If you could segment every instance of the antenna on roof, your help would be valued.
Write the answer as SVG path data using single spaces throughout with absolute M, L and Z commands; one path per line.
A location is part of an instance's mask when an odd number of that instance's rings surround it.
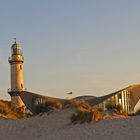
M 16 44 L 16 38 L 13 38 L 15 42 Z

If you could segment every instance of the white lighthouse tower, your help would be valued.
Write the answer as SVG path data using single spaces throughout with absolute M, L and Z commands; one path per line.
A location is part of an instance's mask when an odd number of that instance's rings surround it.
M 11 57 L 9 57 L 9 60 L 8 60 L 10 64 L 11 69 L 10 74 L 11 72 L 11 87 L 8 91 L 9 95 L 10 93 L 12 103 L 13 103 L 16 108 L 24 106 L 24 104 L 22 100 L 19 95 L 24 90 L 23 75 L 23 68 L 24 58 L 22 54 L 21 46 L 20 45 L 16 43 L 16 39 L 14 43 L 11 47 Z

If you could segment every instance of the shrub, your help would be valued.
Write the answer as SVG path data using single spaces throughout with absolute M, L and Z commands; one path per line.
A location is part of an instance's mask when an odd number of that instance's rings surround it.
M 8 104 L 5 103 L 7 102 L 1 101 L 0 102 L 0 113 L 4 115 L 6 115 L 11 112 L 10 108 L 9 108 Z
M 95 122 L 96 122 L 102 119 L 102 114 L 99 112 L 103 112 L 99 110 L 101 109 L 96 106 L 93 106 L 91 110 L 92 114 L 92 120 L 90 121 Z
M 17 118 L 21 119 L 22 118 L 27 118 L 31 116 L 27 113 L 26 114 L 25 106 L 23 106 L 16 109 L 16 114 Z
M 46 103 L 46 105 L 54 107 L 57 109 L 62 109 L 63 106 L 62 105 L 60 101 L 56 100 L 48 100 Z
M 36 115 L 37 114 L 44 112 L 48 112 L 49 110 L 47 105 L 45 104 L 38 104 L 40 105 L 36 105 L 34 110 Z
M 25 106 L 21 107 L 16 109 L 14 105 L 13 105 L 11 101 L 6 101 L 0 100 L 0 112 L 1 116 L 6 118 L 13 119 L 18 119 L 30 117 L 31 115 L 28 114 L 30 113 L 26 113 L 25 108 Z
M 58 109 L 62 109 L 63 106 L 62 105 L 60 101 L 53 99 L 47 98 L 49 99 L 41 100 L 41 102 L 39 101 L 38 103 L 35 99 L 34 104 L 34 110 L 35 114 L 38 114 L 43 112 L 47 112 L 54 109 L 54 108 Z
M 107 104 L 106 106 L 107 110 L 110 110 L 115 109 L 120 112 L 121 112 L 122 109 L 120 105 L 111 104 Z
M 71 122 L 74 124 L 79 123 L 77 122 L 81 123 L 83 123 L 87 122 L 85 123 L 95 122 L 99 121 L 101 119 L 101 115 L 99 111 L 98 112 L 98 108 L 94 106 L 95 107 L 90 107 L 90 109 L 86 109 L 81 107 L 79 108 L 77 108 L 76 113 L 72 114 L 71 118 Z
M 79 122 L 82 123 L 86 122 L 90 122 L 92 117 L 92 113 L 89 111 L 85 109 L 81 108 L 80 108 L 78 109 L 77 109 L 76 113 L 71 116 L 71 122 L 75 124 Z
M 90 109 L 90 107 L 88 103 L 84 100 L 76 99 L 72 99 L 70 100 L 66 100 L 64 106 L 69 105 L 73 106 L 77 108 L 79 108 L 82 107 L 80 108 Z

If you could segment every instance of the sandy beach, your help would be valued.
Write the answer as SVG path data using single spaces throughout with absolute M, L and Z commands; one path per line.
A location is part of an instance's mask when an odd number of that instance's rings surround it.
M 52 113 L 48 115 L 44 114 L 29 118 L 30 119 L 16 120 L 10 120 L 1 118 L 0 121 L 0 140 L 73 140 L 105 140 L 126 140 L 124 139 L 131 140 L 139 140 L 140 134 L 139 132 L 140 116 L 133 117 L 126 119 L 103 120 L 96 123 L 90 123 L 78 124 L 74 125 L 70 123 L 70 117 L 74 110 L 72 109 L 64 109 L 66 110 L 57 111 Z

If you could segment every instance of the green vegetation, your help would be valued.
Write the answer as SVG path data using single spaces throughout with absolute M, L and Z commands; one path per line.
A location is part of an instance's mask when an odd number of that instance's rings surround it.
M 34 110 L 35 114 L 37 114 L 45 112 L 49 112 L 50 110 L 57 109 L 62 109 L 63 107 L 60 101 L 55 99 L 48 98 L 48 99 L 37 98 L 34 102 Z
M 121 105 L 117 104 L 116 103 L 115 101 L 111 99 L 112 100 L 108 100 L 105 107 L 106 107 L 107 110 L 113 110 L 114 109 L 119 112 L 123 112 Z
M 67 101 L 67 104 L 69 104 L 75 107 L 76 109 L 76 113 L 72 114 L 71 118 L 70 118 L 72 123 L 74 124 L 79 123 L 86 123 L 95 122 L 99 121 L 102 117 L 101 114 L 96 106 L 90 106 L 87 102 L 83 100 L 78 100 L 79 99 L 75 100 L 71 100 Z
M 76 112 L 77 113 L 74 113 L 71 117 L 71 122 L 74 124 L 79 123 L 77 122 L 81 123 L 88 122 L 89 123 L 91 121 L 92 115 L 91 111 L 87 110 L 83 108 L 78 108 Z
M 64 106 L 71 105 L 69 106 L 73 106 L 77 108 L 81 107 L 82 108 L 89 109 L 90 107 L 88 103 L 84 100 L 76 99 L 72 99 L 70 100 L 66 100 L 64 104 Z

